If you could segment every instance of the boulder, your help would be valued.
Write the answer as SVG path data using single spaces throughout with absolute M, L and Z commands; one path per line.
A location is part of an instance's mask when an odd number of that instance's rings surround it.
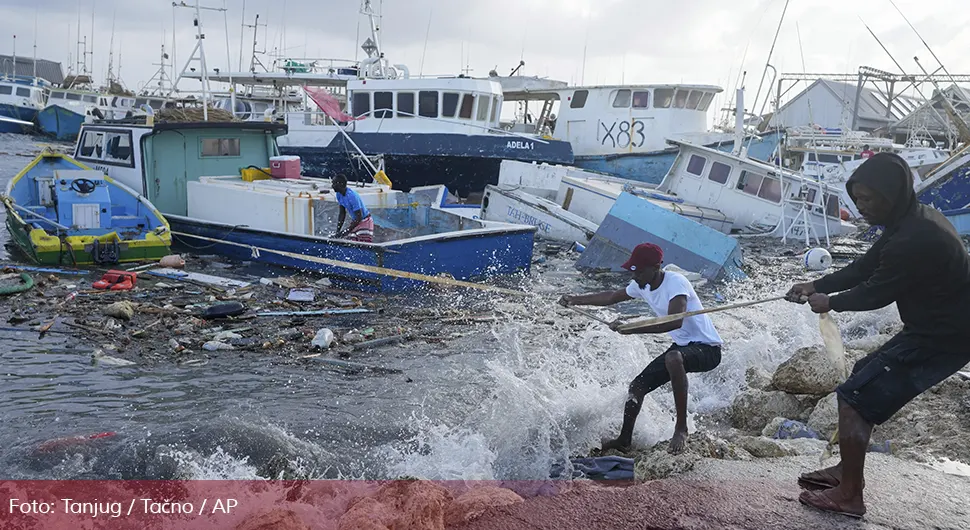
M 729 460 L 751 460 L 751 455 L 742 448 L 725 440 L 717 438 L 705 433 L 693 433 L 689 435 L 686 450 L 681 454 L 673 455 L 668 452 L 669 441 L 661 442 L 644 451 L 639 451 L 633 455 L 636 462 L 635 467 L 635 481 L 659 480 L 690 471 L 701 458 L 711 458 Z
M 445 507 L 451 500 L 451 493 L 442 487 L 429 481 L 417 480 L 397 480 L 384 485 L 373 496 L 357 499 L 340 519 L 337 526 L 338 530 L 394 530 L 398 529 L 431 530 L 445 530 L 444 517 Z
M 760 458 L 775 458 L 789 456 L 794 454 L 784 447 L 780 440 L 763 437 L 743 436 L 737 440 L 738 445 L 755 457 Z
M 745 436 L 737 440 L 738 445 L 757 458 L 775 458 L 791 456 L 819 455 L 824 451 L 826 443 L 821 440 L 806 438 L 780 440 L 764 437 Z
M 802 421 L 806 420 L 817 399 L 813 396 L 794 395 L 779 391 L 767 391 L 750 389 L 741 393 L 736 397 L 729 410 L 729 417 L 734 427 L 751 432 L 759 432 L 771 421 L 777 417 L 796 419 Z
M 523 498 L 516 493 L 508 489 L 492 486 L 485 486 L 468 491 L 452 501 L 445 509 L 445 524 L 450 527 L 468 522 L 482 515 L 489 507 L 505 506 L 524 502 Z
M 809 417 L 808 424 L 811 428 L 817 431 L 827 439 L 831 437 L 835 431 L 838 425 L 838 409 L 837 394 L 833 392 L 819 401 Z
M 745 374 L 746 382 L 749 388 L 761 390 L 770 390 L 772 375 L 760 367 L 752 366 L 747 369 Z
M 279 508 L 272 510 L 247 519 L 235 527 L 235 530 L 310 530 L 310 527 L 299 518 L 296 513 L 290 510 L 286 510 Z
M 831 393 L 846 378 L 842 368 L 831 362 L 826 353 L 824 347 L 814 346 L 799 349 L 792 357 L 780 365 L 773 375 L 771 383 L 773 388 L 792 394 L 803 394 L 821 396 Z

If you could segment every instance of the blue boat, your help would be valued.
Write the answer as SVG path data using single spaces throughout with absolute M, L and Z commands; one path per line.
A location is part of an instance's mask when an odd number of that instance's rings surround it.
M 436 208 L 431 199 L 375 184 L 353 184 L 374 220 L 374 242 L 356 242 L 332 237 L 339 209 L 328 180 L 316 178 L 270 178 L 257 168 L 270 168 L 270 158 L 279 154 L 276 138 L 287 132 L 287 125 L 269 122 L 201 122 L 140 125 L 115 123 L 83 124 L 74 153 L 83 161 L 90 161 L 120 182 L 142 186 L 143 193 L 163 213 L 171 225 L 175 243 L 184 245 L 189 250 L 201 248 L 241 259 L 325 273 L 336 284 L 365 291 L 400 292 L 425 284 L 414 275 L 445 276 L 461 281 L 478 280 L 489 276 L 524 273 L 530 270 L 536 227 L 474 220 Z M 119 163 L 97 163 L 97 153 L 117 152 L 109 145 L 97 150 L 97 141 L 112 143 L 116 137 L 133 147 Z
M 634 248 L 640 243 L 654 243 L 664 249 L 664 263 L 674 264 L 683 269 L 701 274 L 705 278 L 713 281 L 736 280 L 747 278 L 741 268 L 742 263 L 741 248 L 736 239 L 628 193 L 624 192 L 618 198 L 577 262 L 576 267 L 580 269 L 623 271 L 620 265 L 626 261 Z
M 42 133 L 52 136 L 58 140 L 71 141 L 77 138 L 78 133 L 87 116 L 94 114 L 96 108 L 100 113 L 99 104 L 104 103 L 101 99 L 101 95 L 95 91 L 79 89 L 52 89 L 48 98 L 46 106 L 37 114 L 37 122 Z
M 43 79 L 26 76 L 5 76 L 0 78 L 0 133 L 12 133 L 25 134 L 33 132 L 35 119 L 45 103 L 45 91 L 50 87 L 50 83 Z
M 963 209 L 970 206 L 970 152 L 964 149 L 951 157 L 926 175 L 923 181 L 916 185 L 917 198 L 921 203 L 932 206 L 944 212 Z

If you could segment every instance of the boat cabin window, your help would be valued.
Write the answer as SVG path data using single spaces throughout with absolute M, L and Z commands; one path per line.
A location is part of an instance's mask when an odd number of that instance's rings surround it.
M 488 109 L 491 98 L 483 96 L 478 96 L 478 105 L 476 117 L 476 121 L 486 121 L 488 118 Z
M 682 89 L 678 89 L 675 94 L 673 107 L 681 109 L 686 108 L 689 91 Z
M 574 92 L 570 102 L 570 107 L 575 109 L 584 107 L 588 97 L 588 90 L 578 90 Z
M 836 218 L 840 218 L 841 210 L 840 206 L 839 197 L 833 194 L 824 194 L 825 201 L 826 207 L 825 211 L 826 215 L 832 217 Z
M 143 105 L 147 103 L 147 99 L 141 98 L 139 98 L 135 100 L 135 107 L 137 108 L 141 108 L 142 106 Z
M 203 138 L 201 141 L 201 157 L 235 157 L 240 156 L 240 142 L 239 138 Z
M 134 167 L 133 162 L 133 153 L 130 133 L 125 132 L 121 133 L 105 133 L 104 161 Z
M 423 117 L 436 118 L 438 117 L 438 91 L 421 91 L 419 94 L 419 115 Z
M 843 158 L 838 155 L 830 154 L 817 154 L 811 151 L 808 155 L 808 160 L 812 162 L 833 163 L 837 164 L 843 161 L 851 161 L 853 156 L 849 155 Z
M 728 181 L 731 171 L 731 166 L 714 161 L 708 175 L 709 180 L 722 184 L 724 184 Z
M 18 87 L 16 91 L 16 95 L 20 97 L 30 97 L 30 90 L 31 89 L 27 88 Z
M 698 106 L 698 110 L 706 112 L 709 108 L 715 94 L 712 92 L 705 92 L 702 97 L 699 105 Z
M 397 94 L 397 118 L 410 118 L 415 114 L 414 101 L 414 92 L 402 92 Z
M 49 99 L 64 99 L 64 93 L 58 92 L 51 92 Z
M 368 114 L 370 111 L 370 92 L 354 92 L 352 98 L 352 111 L 355 117 L 357 117 Z
M 474 107 L 474 100 L 475 96 L 471 94 L 463 94 L 461 105 L 459 112 L 459 118 L 466 119 L 471 119 Z
M 68 100 L 75 101 L 81 101 L 81 96 L 80 94 L 72 93 L 66 93 L 64 97 Z
M 102 132 L 86 131 L 83 135 L 78 154 L 78 158 L 92 158 L 101 159 L 102 157 L 104 135 Z
M 83 101 L 89 103 L 97 103 L 99 99 L 95 96 L 91 95 L 86 95 L 84 96 L 83 97 Z
M 781 203 L 781 184 L 780 180 L 770 177 L 765 177 L 758 194 L 759 197 L 775 203 Z
M 11 95 L 12 93 L 12 87 L 10 86 L 4 85 L 0 85 L 0 95 Z
M 701 99 L 703 92 L 696 90 L 692 90 L 689 95 L 687 101 L 687 108 L 693 110 L 697 109 Z
M 648 108 L 649 104 L 649 91 L 633 91 L 632 108 Z
M 377 118 L 391 118 L 393 115 L 393 92 L 374 92 L 374 107 L 375 111 L 374 116 Z
M 498 112 L 502 105 L 502 98 L 494 97 L 493 99 L 493 103 L 490 122 L 492 123 L 496 123 L 498 118 Z
M 779 180 L 748 171 L 742 171 L 737 185 L 737 189 L 754 196 L 777 203 L 781 203 L 781 184 Z
M 702 174 L 707 161 L 706 158 L 696 155 L 691 155 L 686 170 L 689 173 L 698 176 Z
M 626 108 L 630 107 L 631 101 L 631 90 L 627 89 L 621 89 L 616 91 L 613 102 L 613 108 Z
M 674 91 L 673 89 L 656 89 L 654 92 L 654 108 L 669 108 L 672 106 Z
M 458 106 L 459 93 L 446 92 L 442 94 L 442 117 L 454 118 L 456 114 Z

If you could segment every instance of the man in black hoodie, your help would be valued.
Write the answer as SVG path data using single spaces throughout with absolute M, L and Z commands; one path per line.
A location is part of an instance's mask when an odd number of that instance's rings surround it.
M 842 269 L 812 282 L 793 285 L 787 299 L 800 303 L 808 302 L 815 313 L 874 310 L 896 303 L 903 326 L 902 331 L 877 350 L 855 364 L 850 377 L 837 389 L 839 409 L 839 443 L 842 460 L 837 466 L 801 475 L 798 483 L 808 490 L 801 493 L 800 502 L 824 510 L 861 518 L 866 511 L 863 499 L 865 457 L 873 426 L 884 423 L 912 399 L 961 369 L 970 361 L 970 256 L 952 225 L 937 210 L 918 203 L 913 187 L 913 176 L 907 163 L 896 154 L 878 153 L 861 165 L 847 182 L 847 190 L 864 218 L 872 225 L 884 225 L 884 233 L 862 257 Z

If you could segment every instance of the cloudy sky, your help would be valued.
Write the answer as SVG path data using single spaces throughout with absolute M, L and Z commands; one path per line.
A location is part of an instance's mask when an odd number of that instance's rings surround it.
M 374 0 L 375 9 L 383 10 L 382 37 L 384 51 L 393 62 L 407 64 L 413 74 L 456 74 L 468 66 L 471 75 L 485 75 L 494 67 L 504 76 L 522 59 L 527 63 L 522 72 L 580 84 L 689 82 L 735 87 L 739 72 L 747 71 L 747 101 L 753 99 L 786 0 L 469 0 Z M 171 54 L 173 25 L 179 71 L 195 43 L 191 9 L 173 9 L 171 0 L 0 0 L 0 52 L 9 53 L 16 33 L 18 55 L 31 55 L 36 32 L 37 56 L 62 62 L 65 68 L 74 60 L 79 10 L 81 33 L 93 47 L 92 71 L 98 80 L 107 72 L 109 43 L 114 20 L 115 70 L 120 60 L 122 78 L 128 87 L 137 90 L 154 74 L 163 37 Z M 937 67 L 935 61 L 889 0 L 791 0 L 771 63 L 781 72 L 856 73 L 859 64 L 899 72 L 862 23 L 864 19 L 906 71 L 918 73 L 914 54 L 928 70 Z M 287 55 L 321 58 L 362 58 L 359 43 L 370 33 L 365 19 L 359 15 L 360 0 L 202 0 L 202 6 L 228 7 L 226 23 L 222 12 L 203 11 L 207 58 L 211 67 L 239 69 L 240 33 L 244 6 L 247 25 L 260 14 L 259 49 L 284 50 Z M 951 73 L 970 73 L 970 32 L 960 30 L 970 25 L 970 12 L 962 8 L 963 0 L 894 0 Z M 253 35 L 250 28 L 244 36 L 243 59 L 248 68 Z M 938 10 L 925 9 L 932 3 Z

